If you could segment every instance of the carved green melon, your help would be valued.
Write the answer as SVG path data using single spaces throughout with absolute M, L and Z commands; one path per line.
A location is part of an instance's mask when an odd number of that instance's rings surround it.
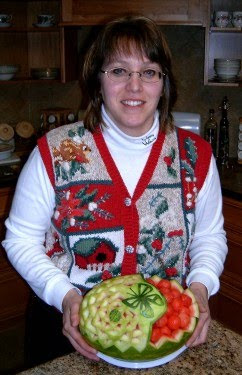
M 177 335 L 170 338 L 161 336 L 157 342 L 150 342 L 153 324 L 159 320 L 166 312 L 167 306 L 166 298 L 162 295 L 155 285 L 149 283 L 139 274 L 131 275 L 121 276 L 106 280 L 96 286 L 86 294 L 81 305 L 80 312 L 80 332 L 88 343 L 99 351 L 107 355 L 117 358 L 128 360 L 146 360 L 158 358 L 171 353 L 181 347 L 187 341 L 194 329 L 196 324 L 196 317 L 190 319 L 189 326 L 184 330 L 178 330 Z

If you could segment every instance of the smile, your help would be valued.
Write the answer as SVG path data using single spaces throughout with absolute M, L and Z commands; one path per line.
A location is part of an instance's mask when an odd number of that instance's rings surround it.
M 134 106 L 132 107 L 137 106 L 138 106 L 145 103 L 143 102 L 145 101 L 135 100 L 126 100 L 122 101 L 122 103 L 129 106 Z

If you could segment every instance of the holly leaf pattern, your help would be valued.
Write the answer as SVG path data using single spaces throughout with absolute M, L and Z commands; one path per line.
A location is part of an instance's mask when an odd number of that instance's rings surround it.
M 194 176 L 194 172 L 193 168 L 189 165 L 187 161 L 183 160 L 182 159 L 181 164 L 182 169 L 184 169 L 187 173 L 188 175 L 192 177 Z
M 172 146 L 170 155 L 171 157 L 173 162 L 174 162 L 176 154 L 175 148 L 173 147 Z
M 186 138 L 185 141 L 185 146 L 187 157 L 188 158 L 190 162 L 193 167 L 193 169 L 196 163 L 197 157 L 197 153 L 195 143 L 191 138 Z
M 76 133 L 72 130 L 69 130 L 68 132 L 68 136 L 72 138 L 75 137 Z
M 169 258 L 165 265 L 165 268 L 170 268 L 175 266 L 179 259 L 179 255 L 175 255 L 175 256 Z
M 175 178 L 177 177 L 177 173 L 175 169 L 169 166 L 168 165 L 167 170 L 169 175 Z
M 102 273 L 100 272 L 101 273 L 97 273 L 91 276 L 86 279 L 85 284 L 90 283 L 100 283 L 102 280 Z
M 138 254 L 137 257 L 138 264 L 142 265 L 142 267 L 145 263 L 146 259 L 146 254 Z
M 85 128 L 82 126 L 78 128 L 78 134 L 81 138 L 85 133 Z
M 156 218 L 159 218 L 159 216 L 168 210 L 168 203 L 166 199 L 163 199 L 161 203 L 160 203 L 156 209 L 155 214 Z

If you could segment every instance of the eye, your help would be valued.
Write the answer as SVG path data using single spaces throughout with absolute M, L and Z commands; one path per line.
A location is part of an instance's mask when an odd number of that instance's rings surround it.
M 147 69 L 143 71 L 142 75 L 146 78 L 154 78 L 156 76 L 157 72 L 155 70 L 151 69 Z
M 110 73 L 114 76 L 119 77 L 126 76 L 127 74 L 127 70 L 124 68 L 115 68 L 111 70 L 110 69 Z

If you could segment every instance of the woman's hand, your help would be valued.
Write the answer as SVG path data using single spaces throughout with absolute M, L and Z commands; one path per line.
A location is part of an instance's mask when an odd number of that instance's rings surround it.
M 188 341 L 186 345 L 190 347 L 196 346 L 198 345 L 206 342 L 209 325 L 211 320 L 210 316 L 210 312 L 208 302 L 208 296 L 206 287 L 202 284 L 198 282 L 193 282 L 189 287 L 193 293 L 195 297 L 198 304 L 200 314 L 198 323 L 194 332 Z
M 76 350 L 87 358 L 95 360 L 99 360 L 96 354 L 96 350 L 88 345 L 85 341 L 81 335 L 78 327 L 80 319 L 79 314 L 80 305 L 83 298 L 74 290 L 76 289 L 71 289 L 65 296 L 62 303 L 63 311 L 63 328 L 62 332 L 68 339 L 72 345 Z

